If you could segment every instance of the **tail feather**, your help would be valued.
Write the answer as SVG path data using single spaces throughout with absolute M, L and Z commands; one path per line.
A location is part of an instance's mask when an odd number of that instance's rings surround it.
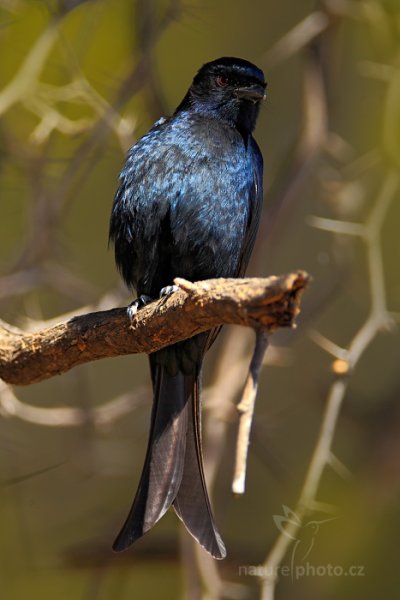
M 192 389 L 193 398 L 188 407 L 188 423 L 185 459 L 182 478 L 178 493 L 173 504 L 175 511 L 189 532 L 214 558 L 223 559 L 226 555 L 226 548 L 214 522 L 204 477 L 202 456 L 201 435 L 201 418 L 199 400 L 199 380 L 195 378 Z
M 187 422 L 187 411 L 188 399 L 184 394 L 184 376 L 180 373 L 173 377 L 168 376 L 160 366 L 154 369 L 154 401 L 151 420 L 151 426 L 147 451 L 140 481 L 131 509 L 125 522 L 113 545 L 113 550 L 117 552 L 124 550 L 151 529 L 170 507 L 178 492 L 182 477 L 185 453 Z

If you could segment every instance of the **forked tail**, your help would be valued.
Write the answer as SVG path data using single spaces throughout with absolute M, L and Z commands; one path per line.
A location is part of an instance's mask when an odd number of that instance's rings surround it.
M 175 375 L 170 375 L 164 367 L 155 363 L 154 356 L 150 356 L 154 390 L 154 400 L 148 446 L 143 469 L 138 489 L 128 516 L 113 545 L 114 552 L 124 550 L 153 527 L 168 509 L 171 504 L 189 532 L 212 557 L 220 559 L 226 557 L 226 550 L 213 518 L 204 478 L 202 459 L 200 411 L 198 372 L 188 375 L 179 372 Z

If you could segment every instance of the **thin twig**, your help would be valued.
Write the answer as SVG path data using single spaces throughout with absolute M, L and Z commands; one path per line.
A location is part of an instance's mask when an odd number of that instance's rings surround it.
M 253 355 L 251 361 L 242 397 L 237 407 L 239 414 L 239 425 L 236 448 L 234 475 L 232 485 L 232 490 L 234 494 L 243 494 L 245 491 L 245 486 L 247 462 L 248 449 L 250 441 L 250 435 L 255 406 L 259 377 L 264 358 L 268 345 L 268 333 L 263 329 L 256 330 L 256 341 Z
M 111 400 L 102 406 L 91 409 L 90 411 L 79 408 L 63 407 L 56 407 L 52 408 L 32 406 L 18 399 L 11 387 L 0 381 L 0 415 L 7 418 L 16 418 L 25 422 L 37 425 L 49 427 L 77 427 L 85 425 L 89 421 L 94 427 L 101 427 L 117 420 L 132 412 L 136 407 L 140 405 L 147 394 L 142 394 L 139 390 L 134 394 L 125 394 Z

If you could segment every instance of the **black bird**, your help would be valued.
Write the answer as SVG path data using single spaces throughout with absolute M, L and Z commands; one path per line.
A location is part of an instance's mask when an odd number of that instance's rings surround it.
M 135 310 L 140 302 L 172 291 L 171 284 L 177 276 L 193 281 L 210 278 L 243 276 L 253 247 L 258 226 L 262 201 L 262 155 L 252 135 L 266 87 L 263 72 L 247 60 L 225 57 L 205 64 L 197 73 L 187 93 L 172 116 L 160 119 L 129 151 L 112 208 L 109 237 L 115 246 L 116 263 L 127 285 L 135 289 L 140 299 L 134 304 Z M 114 551 L 124 550 L 151 528 L 172 505 L 189 532 L 213 557 L 220 559 L 226 557 L 226 550 L 213 518 L 203 473 L 200 421 L 200 376 L 203 357 L 220 330 L 213 330 L 149 355 L 154 396 L 149 441 L 140 483 L 129 514 L 113 546 Z

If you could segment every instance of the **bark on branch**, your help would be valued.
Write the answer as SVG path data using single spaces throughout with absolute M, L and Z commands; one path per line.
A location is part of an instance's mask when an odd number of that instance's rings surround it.
M 28 385 L 65 372 L 77 365 L 102 358 L 135 353 L 151 353 L 165 346 L 185 339 L 203 331 L 225 324 L 234 324 L 267 329 L 270 333 L 279 327 L 291 327 L 299 310 L 301 295 L 310 278 L 305 272 L 301 271 L 278 277 L 237 279 L 215 279 L 193 283 L 177 278 L 174 283 L 180 288 L 178 292 L 154 302 L 139 310 L 132 323 L 128 317 L 125 307 L 78 316 L 56 326 L 33 333 L 25 333 L 0 321 L 0 377 L 7 383 L 18 385 Z

